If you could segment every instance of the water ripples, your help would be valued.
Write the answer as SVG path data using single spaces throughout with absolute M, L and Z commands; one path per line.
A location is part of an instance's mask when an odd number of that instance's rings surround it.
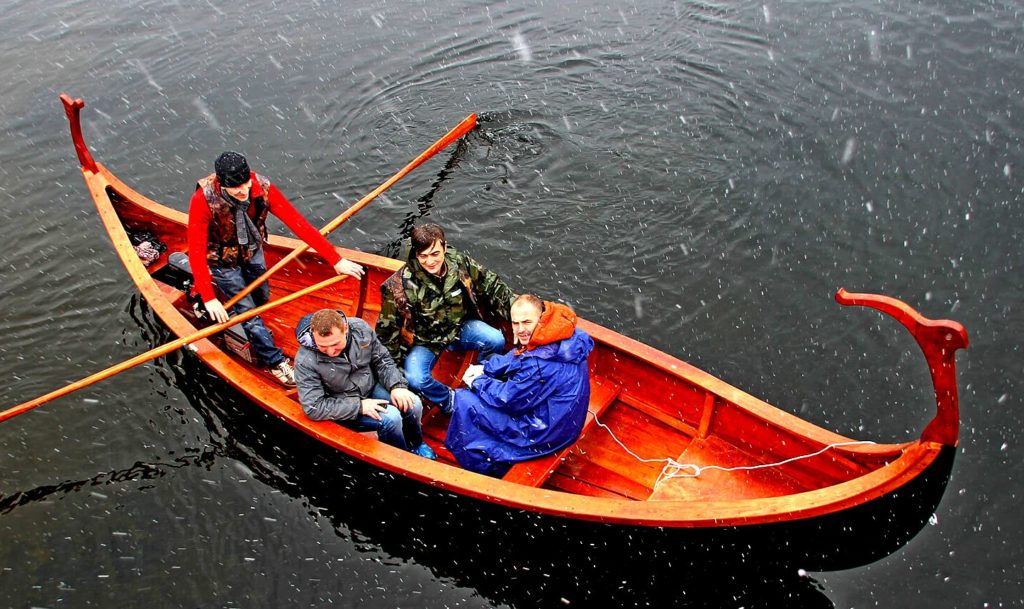
M 970 510 L 979 470 L 1003 464 L 1013 456 L 1013 414 L 1001 405 L 1015 390 L 1004 369 L 1016 353 L 1011 331 L 1020 291 L 1020 137 L 1019 8 L 1005 3 L 907 3 L 643 2 L 621 6 L 586 3 L 277 3 L 233 4 L 57 2 L 44 11 L 23 0 L 4 8 L 11 35 L 0 40 L 8 87 L 0 99 L 0 202 L 2 307 L 0 359 L 9 375 L 0 402 L 24 400 L 146 349 L 162 336 L 137 302 L 125 304 L 131 285 L 104 236 L 80 179 L 55 91 L 86 98 L 85 135 L 99 160 L 140 191 L 179 210 L 221 150 L 240 149 L 318 224 L 377 186 L 470 112 L 479 114 L 479 128 L 395 186 L 334 235 L 335 243 L 389 252 L 413 222 L 429 219 L 448 227 L 452 242 L 507 278 L 512 286 L 567 300 L 584 316 L 700 365 L 728 381 L 843 433 L 904 428 L 929 407 L 915 402 L 928 371 L 878 357 L 903 337 L 873 330 L 852 332 L 830 297 L 838 285 L 892 292 L 938 315 L 951 309 L 981 335 L 966 368 L 965 442 L 976 459 L 958 463 Z M 78 497 L 61 522 L 27 507 L 4 514 L 60 534 L 44 540 L 25 529 L 14 537 L 49 552 L 58 536 L 104 535 L 110 507 L 84 490 L 107 495 L 107 479 L 160 486 L 150 496 L 134 487 L 124 492 L 141 516 L 172 521 L 168 538 L 197 539 L 192 524 L 210 523 L 202 539 L 212 551 L 181 550 L 188 578 L 249 551 L 245 539 L 272 539 L 286 527 L 236 516 L 264 499 L 239 480 L 256 476 L 275 489 L 290 488 L 291 475 L 272 472 L 282 455 L 268 436 L 266 452 L 254 459 L 228 429 L 231 398 L 207 389 L 218 382 L 170 356 L 8 423 L 6 495 L 40 489 L 36 507 L 61 494 Z M 312 568 L 298 553 L 337 542 L 331 522 L 303 518 L 301 504 L 288 522 L 295 536 L 266 573 Z M 924 540 L 863 595 L 886 595 L 892 581 L 915 573 L 914 589 L 924 589 L 945 546 Z M 210 446 L 221 464 L 179 468 L 180 476 L 146 479 L 147 464 L 160 468 Z M 51 561 L 62 573 L 94 572 L 69 561 Z M 357 597 L 379 584 L 347 579 Z M 230 604 L 227 597 L 203 588 L 195 597 Z M 49 606 L 53 598 L 21 596 L 18 601 Z M 278 516 L 276 497 L 258 506 Z M 1008 425 L 986 427 L 978 421 L 1008 418 Z M 986 457 L 986 443 L 1011 448 Z M 968 578 L 992 566 L 979 559 Z M 982 531 L 986 545 L 1003 542 Z

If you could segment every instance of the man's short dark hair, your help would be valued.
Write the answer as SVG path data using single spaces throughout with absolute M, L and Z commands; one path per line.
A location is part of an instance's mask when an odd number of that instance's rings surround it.
M 444 229 L 440 225 L 433 223 L 428 223 L 415 226 L 410 233 L 410 241 L 414 253 L 418 254 L 423 252 L 432 246 L 435 242 L 440 241 L 442 246 L 446 245 Z

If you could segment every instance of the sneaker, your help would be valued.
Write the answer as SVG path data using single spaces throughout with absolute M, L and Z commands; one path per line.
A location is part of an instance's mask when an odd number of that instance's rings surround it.
M 436 460 L 436 455 L 434 451 L 426 442 L 422 442 L 420 445 L 410 450 L 412 453 L 427 459 L 432 460 Z
M 287 359 L 285 359 L 277 365 L 269 369 L 270 373 L 283 385 L 287 387 L 295 387 L 296 383 L 294 379 L 294 372 L 293 368 Z

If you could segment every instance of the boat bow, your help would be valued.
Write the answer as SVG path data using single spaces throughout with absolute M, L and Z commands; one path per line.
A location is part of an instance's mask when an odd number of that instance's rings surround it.
M 958 444 L 959 413 L 955 363 L 955 351 L 968 347 L 968 337 L 965 329 L 960 323 L 950 320 L 933 320 L 923 316 L 907 304 L 895 298 L 869 293 L 851 293 L 840 287 L 834 298 L 842 305 L 858 305 L 876 309 L 896 319 L 910 332 L 926 357 L 934 387 L 937 404 L 937 414 L 925 428 L 921 437 L 921 441 L 931 441 L 954 447 Z
M 85 105 L 84 101 L 80 98 L 73 99 L 66 94 L 61 93 L 60 97 L 70 124 L 72 139 L 81 167 L 93 173 L 97 173 L 97 166 L 84 140 L 81 127 L 80 112 Z

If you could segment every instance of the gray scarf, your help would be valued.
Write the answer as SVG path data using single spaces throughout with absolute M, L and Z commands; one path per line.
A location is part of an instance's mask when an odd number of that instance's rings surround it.
M 220 194 L 223 200 L 233 207 L 235 211 L 236 234 L 238 242 L 241 247 L 247 248 L 250 253 L 255 253 L 259 248 L 262 241 L 257 228 L 255 224 L 248 214 L 248 210 L 251 202 L 251 198 L 241 201 L 232 197 L 222 190 Z

